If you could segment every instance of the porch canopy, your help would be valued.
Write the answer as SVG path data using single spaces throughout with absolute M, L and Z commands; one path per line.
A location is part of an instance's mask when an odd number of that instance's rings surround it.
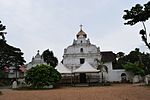
M 100 71 L 92 67 L 89 63 L 85 61 L 85 63 L 81 65 L 78 69 L 74 70 L 73 73 L 96 73 Z
M 59 63 L 55 68 L 59 73 L 63 74 L 67 74 L 71 73 L 71 70 L 67 69 L 62 63 Z

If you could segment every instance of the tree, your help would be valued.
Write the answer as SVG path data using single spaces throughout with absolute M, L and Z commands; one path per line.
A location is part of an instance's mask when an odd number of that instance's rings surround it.
M 150 54 L 148 53 L 142 53 L 140 56 L 141 61 L 143 65 L 141 66 L 144 66 L 144 70 L 145 74 L 146 75 L 150 74 Z
M 11 67 L 15 67 L 16 71 L 16 78 L 17 76 L 17 72 L 19 68 L 19 66 L 24 64 L 25 62 L 24 58 L 23 56 L 22 58 L 23 54 L 20 49 L 9 45 L 9 44 L 6 43 L 5 36 L 3 35 L 7 32 L 3 32 L 6 28 L 1 23 L 0 25 L 0 36 L 2 36 L 2 38 L 0 40 L 0 68 L 1 70 L 5 70 L 6 66 L 7 68 Z
M 150 74 L 150 54 L 146 53 L 145 55 L 145 53 L 141 53 L 137 47 L 135 50 L 130 52 L 129 54 L 124 56 L 124 57 L 118 59 L 117 62 L 116 66 L 121 66 L 123 68 L 127 69 L 128 71 L 130 70 L 136 74 L 140 72 L 134 72 L 136 71 L 140 71 L 141 68 L 141 72 L 140 73 L 144 71 L 144 73 L 145 75 Z
M 50 65 L 55 68 L 58 63 L 58 61 L 56 57 L 54 55 L 52 51 L 51 50 L 50 52 L 48 48 L 47 50 L 45 50 L 42 54 L 44 61 L 45 62 L 49 65 Z
M 31 87 L 36 88 L 43 88 L 45 86 L 53 85 L 58 81 L 61 79 L 61 74 L 55 69 L 51 66 L 47 65 L 38 65 L 35 67 L 33 67 L 27 71 L 25 78 L 25 80 L 27 84 L 31 84 Z
M 127 25 L 132 25 L 130 26 L 134 25 L 139 22 L 142 22 L 144 28 L 140 30 L 139 34 L 140 34 L 142 39 L 148 48 L 150 49 L 150 43 L 148 43 L 148 39 L 147 36 L 148 38 L 147 33 L 148 35 L 146 28 L 145 22 L 150 18 L 150 0 L 146 5 L 145 3 L 142 7 L 140 4 L 136 4 L 135 6 L 130 9 L 132 10 L 124 10 L 125 14 L 123 17 L 124 20 L 126 20 L 128 21 L 124 24 Z
M 5 77 L 5 75 L 4 71 L 0 69 L 0 79 Z
M 96 59 L 97 63 L 97 69 L 100 70 L 102 79 L 102 83 L 104 83 L 104 74 L 103 76 L 104 72 L 106 72 L 108 73 L 108 69 L 106 65 L 104 65 L 104 63 L 98 59 Z
M 118 59 L 124 57 L 125 53 L 121 52 L 119 52 L 118 51 L 117 56 Z
M 144 69 L 143 68 L 145 67 L 140 66 L 140 64 L 139 63 L 135 63 L 128 62 L 122 66 L 124 67 L 126 71 L 130 71 L 131 72 L 135 75 L 139 75 L 143 76 L 145 73 L 144 74 Z
M 7 33 L 3 31 L 6 29 L 6 25 L 5 27 L 2 23 L 1 25 L 1 20 L 0 22 L 0 36 L 3 38 L 1 39 L 0 40 L 5 40 L 4 34 L 5 34 Z

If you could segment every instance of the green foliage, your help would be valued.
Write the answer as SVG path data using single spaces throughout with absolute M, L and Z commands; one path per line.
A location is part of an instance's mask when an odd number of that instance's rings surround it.
M 95 59 L 97 62 L 97 69 L 101 71 L 102 72 L 107 72 L 108 74 L 108 69 L 106 65 L 104 65 L 104 64 L 101 60 Z
M 44 62 L 45 62 L 49 65 L 50 65 L 55 68 L 58 63 L 58 61 L 56 57 L 54 55 L 52 51 L 48 51 L 50 50 L 48 49 L 44 51 L 42 55 L 44 60 Z
M 127 25 L 134 25 L 139 22 L 142 22 L 144 29 L 141 29 L 139 33 L 140 34 L 142 39 L 148 48 L 150 49 L 150 43 L 148 41 L 147 36 L 148 38 L 147 34 L 150 34 L 146 32 L 146 26 L 144 22 L 148 20 L 150 17 L 150 0 L 146 5 L 145 3 L 142 7 L 140 4 L 136 4 L 135 6 L 130 9 L 132 10 L 124 10 L 125 14 L 123 17 L 123 19 L 127 20 L 128 21 L 124 24 Z
M 105 66 L 103 62 L 100 62 L 102 61 L 98 59 L 94 59 L 97 61 L 97 69 L 100 70 L 102 78 L 102 83 L 104 83 L 104 78 L 103 73 L 106 72 L 108 73 L 108 69 L 106 65 Z
M 125 53 L 121 52 L 118 52 L 117 54 L 117 58 L 121 58 L 124 57 Z
M 126 69 L 127 70 L 128 68 L 128 72 L 130 68 L 131 70 L 131 71 L 135 73 L 136 74 L 141 73 L 142 74 L 144 70 L 144 75 L 145 74 L 150 74 L 150 54 L 146 53 L 145 55 L 145 53 L 141 53 L 139 50 L 139 49 L 136 48 L 133 52 L 132 50 L 128 55 L 125 55 L 125 56 L 118 59 L 117 62 L 116 66 L 121 66 L 121 67 Z M 129 67 L 125 68 L 127 67 L 123 67 L 125 66 L 127 65 L 128 67 L 130 64 L 132 68 Z M 140 71 L 141 68 L 143 71 L 139 72 L 135 72 L 138 71 Z M 135 68 L 135 70 L 132 69 L 133 68 Z
M 144 70 L 142 66 L 139 66 L 139 63 L 135 63 L 128 62 L 122 66 L 124 67 L 126 71 L 131 71 L 131 72 L 135 74 L 133 75 L 142 75 L 143 76 L 144 74 Z
M 143 63 L 144 69 L 146 75 L 150 74 L 150 54 L 148 53 L 144 54 L 146 53 L 142 53 L 141 55 L 141 59 Z
M 121 58 L 120 58 L 112 63 L 113 65 L 113 69 L 124 69 L 122 65 L 126 63 L 124 59 L 126 58 L 123 57 Z
M 17 67 L 19 67 L 19 65 L 23 65 L 23 64 L 25 61 L 23 57 L 22 56 L 23 54 L 19 48 L 16 48 L 7 44 L 6 41 L 0 40 L 0 67 L 4 67 L 5 66 L 10 67 L 10 66 L 14 67 L 12 66 Z
M 4 25 L 0 24 L 0 36 L 2 36 L 2 39 L 0 39 L 0 69 L 3 70 L 4 70 L 5 65 L 7 67 L 15 67 L 17 70 L 21 64 L 22 66 L 25 62 L 24 58 L 22 56 L 23 54 L 20 49 L 9 45 L 10 44 L 7 44 L 5 39 L 4 34 L 6 34 L 6 32 L 3 32 L 6 28 Z
M 58 81 L 61 79 L 61 75 L 57 70 L 50 66 L 46 65 L 37 65 L 37 66 L 32 68 L 27 71 L 25 78 L 26 83 L 31 85 L 32 87 L 37 88 L 43 88 L 45 86 L 53 85 Z
M 142 7 L 140 4 L 136 4 L 135 6 L 130 9 L 132 10 L 124 10 L 125 14 L 123 17 L 125 20 L 128 20 L 127 23 L 124 23 L 128 25 L 133 25 L 139 22 L 143 22 L 149 19 L 150 17 L 150 0 L 146 5 L 145 3 Z
M 116 60 L 112 62 L 113 66 L 113 69 L 124 69 L 122 65 L 123 64 L 125 64 L 127 60 L 126 55 L 125 57 L 125 53 L 121 52 L 118 52 L 117 55 L 117 59 Z
M 5 77 L 5 75 L 4 71 L 0 69 L 0 79 Z
M 0 24 L 0 31 L 2 31 L 6 29 L 6 26 L 2 25 L 4 24 Z M 0 22 L 1 23 L 1 20 Z
M 0 36 L 3 38 L 1 39 L 0 40 L 4 40 L 5 41 L 4 33 L 5 35 L 6 33 L 7 32 L 3 32 L 6 28 L 7 27 L 2 24 L 1 25 L 1 20 L 0 23 Z

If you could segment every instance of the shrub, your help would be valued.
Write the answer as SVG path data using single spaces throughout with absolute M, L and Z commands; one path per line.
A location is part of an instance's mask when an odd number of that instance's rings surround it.
M 50 66 L 46 65 L 42 65 L 44 64 L 40 65 L 36 65 L 38 66 L 32 68 L 27 71 L 25 78 L 26 83 L 30 85 L 31 87 L 36 88 L 41 88 L 48 87 L 52 85 L 56 85 L 54 84 L 61 79 L 61 75 L 57 70 Z

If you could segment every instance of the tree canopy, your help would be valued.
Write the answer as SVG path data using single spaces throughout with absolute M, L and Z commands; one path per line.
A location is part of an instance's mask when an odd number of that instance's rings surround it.
M 49 65 L 55 68 L 56 67 L 58 63 L 58 59 L 54 56 L 53 51 L 49 51 L 49 49 L 45 50 L 42 54 L 44 61 L 45 62 Z
M 135 75 L 142 75 L 143 76 L 144 75 L 144 71 L 143 67 L 139 66 L 139 63 L 135 63 L 128 62 L 122 66 L 124 67 L 126 71 L 130 71 L 131 72 Z
M 123 24 L 128 25 L 132 25 L 130 26 L 134 25 L 139 22 L 142 22 L 144 28 L 140 30 L 139 34 L 140 34 L 142 39 L 148 48 L 150 49 L 150 43 L 148 43 L 148 41 L 147 36 L 148 38 L 147 33 L 148 35 L 146 28 L 146 26 L 144 22 L 148 20 L 149 20 L 150 16 L 150 0 L 149 2 L 143 5 L 143 6 L 139 4 L 137 4 L 129 10 L 124 10 L 125 14 L 123 17 L 124 20 L 127 20 L 127 22 Z
M 129 20 L 124 24 L 129 25 L 134 25 L 139 22 L 144 22 L 150 18 L 150 0 L 148 3 L 143 5 L 143 6 L 139 4 L 136 4 L 133 8 L 132 6 L 131 10 L 124 10 L 125 14 L 126 13 L 123 17 L 125 20 Z
M 38 65 L 34 67 L 33 67 L 27 71 L 25 78 L 25 81 L 33 87 L 36 88 L 43 88 L 45 86 L 53 85 L 58 81 L 61 79 L 61 74 L 55 69 L 51 66 L 47 65 Z
M 1 25 L 1 20 L 0 23 L 0 36 L 3 38 L 1 39 L 0 40 L 5 40 L 4 34 L 6 34 L 6 32 L 3 32 L 6 28 L 7 27 L 2 24 Z
M 143 75 L 146 74 L 144 75 L 150 74 L 150 54 L 146 53 L 144 53 L 140 52 L 138 48 L 134 49 L 136 50 L 130 52 L 129 54 L 122 57 L 117 60 L 117 62 L 116 66 L 121 66 L 121 67 L 126 69 L 128 71 L 130 70 L 131 71 L 135 74 L 139 74 Z
M 0 27 L 0 36 L 2 36 L 2 38 L 0 40 L 0 68 L 2 71 L 5 67 L 9 68 L 7 67 L 15 67 L 16 69 L 20 67 L 19 66 L 24 64 L 25 62 L 23 55 L 23 54 L 20 49 L 9 45 L 10 44 L 7 44 L 4 36 L 5 32 L 2 32 L 6 29 L 5 26 L 1 24 Z
M 23 65 L 25 61 L 23 57 L 22 56 L 23 54 L 19 48 L 16 48 L 7 44 L 5 41 L 0 41 L 0 66 L 2 67 L 6 66 L 11 67 L 9 66 L 13 67 L 21 65 Z

